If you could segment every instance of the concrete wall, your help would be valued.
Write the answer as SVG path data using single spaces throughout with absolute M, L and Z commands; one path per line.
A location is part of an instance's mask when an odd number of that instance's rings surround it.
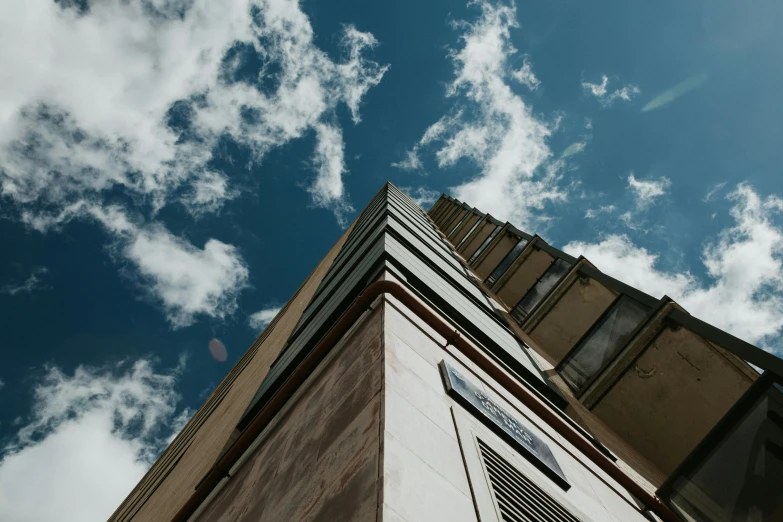
M 488 250 L 473 271 L 483 280 L 486 279 L 518 242 L 519 238 L 511 234 L 503 233 L 503 236 L 499 239 L 496 238 L 494 245 Z
M 139 521 L 148 522 L 168 522 L 191 495 L 196 485 L 213 465 L 231 436 L 242 415 L 310 300 L 353 227 L 346 231 L 288 303 L 280 315 L 256 341 L 180 433 L 109 520 L 113 522 Z
M 293 521 L 300 522 L 376 521 L 378 509 L 381 431 L 383 311 L 377 309 L 339 343 L 289 402 L 287 409 L 261 437 L 261 445 L 228 482 L 196 520 L 200 522 L 225 521 L 270 522 Z
M 616 296 L 614 292 L 593 279 L 577 277 L 549 311 L 538 323 L 529 330 L 530 337 L 535 341 L 548 359 L 555 365 L 561 361 L 611 304 Z
M 512 264 L 507 274 L 493 289 L 497 296 L 510 308 L 514 307 L 552 263 L 554 258 L 544 250 L 534 249 L 515 270 Z
M 452 412 L 469 415 L 445 393 L 437 365 L 443 358 L 497 399 L 508 411 L 512 411 L 549 445 L 572 486 L 561 498 L 597 522 L 641 522 L 645 520 L 625 491 L 510 394 L 489 377 L 396 299 L 388 297 L 385 309 L 385 364 L 383 467 L 383 520 L 397 522 L 477 522 L 472 488 L 483 487 L 480 483 L 471 484 L 461 456 L 463 449 Z M 549 480 L 540 475 L 532 472 L 533 480 Z
M 699 336 L 684 328 L 676 329 L 664 328 L 638 359 L 619 376 L 610 377 L 618 380 L 592 409 L 593 413 L 620 435 L 625 441 L 666 473 L 670 473 L 730 408 L 753 382 L 752 374 L 741 370 L 736 360 L 721 353 Z

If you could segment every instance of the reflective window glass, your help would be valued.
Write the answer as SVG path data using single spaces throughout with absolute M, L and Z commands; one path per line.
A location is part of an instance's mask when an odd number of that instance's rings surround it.
M 448 233 L 448 237 L 450 237 L 459 227 L 472 213 L 469 211 L 463 216 L 462 216 L 454 226 L 450 232 Z
M 497 226 L 486 239 L 482 243 L 473 255 L 469 258 L 468 264 L 472 264 L 481 254 L 485 248 L 489 245 L 499 232 L 502 228 L 501 226 Z
M 683 519 L 699 522 L 778 522 L 783 520 L 783 393 L 779 385 L 772 385 L 706 455 L 697 465 L 682 473 L 674 479 L 670 501 L 671 506 L 684 515 Z
M 627 296 L 623 295 L 602 318 L 599 325 L 591 331 L 567 357 L 563 362 L 561 368 L 561 375 L 571 388 L 577 391 L 581 390 L 626 344 L 634 330 L 645 318 L 650 308 Z
M 459 249 L 466 241 L 480 224 L 484 222 L 482 218 L 478 218 L 474 224 L 472 226 L 468 232 L 462 239 L 456 248 Z
M 560 280 L 565 273 L 567 273 L 572 265 L 563 259 L 557 259 L 546 271 L 537 282 L 527 293 L 513 309 L 511 315 L 520 323 L 538 304 Z
M 486 280 L 485 283 L 491 287 L 500 278 L 510 265 L 518 256 L 527 244 L 528 240 L 521 238 L 519 241 L 503 259 L 499 265 L 497 266 Z

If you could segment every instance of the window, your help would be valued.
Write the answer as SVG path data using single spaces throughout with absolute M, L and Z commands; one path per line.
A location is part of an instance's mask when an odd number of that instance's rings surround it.
M 560 365 L 560 374 L 572 389 L 576 392 L 583 390 L 603 369 L 626 344 L 634 331 L 642 322 L 647 315 L 649 308 L 641 303 L 623 294 L 604 315 L 595 326 L 568 355 Z
M 769 374 L 765 374 L 747 393 L 673 474 L 659 493 L 684 520 L 698 522 L 778 522 L 783 520 L 783 385 L 772 381 Z
M 527 316 L 541 301 L 560 280 L 565 273 L 569 270 L 572 265 L 563 259 L 556 259 L 533 286 L 514 308 L 511 312 L 512 317 L 516 320 L 521 323 Z
M 459 219 L 450 232 L 448 233 L 448 237 L 452 237 L 451 236 L 460 226 L 472 213 L 471 211 L 468 211 L 463 217 Z
M 504 258 L 498 266 L 492 272 L 485 282 L 488 286 L 492 287 L 508 268 L 511 264 L 518 256 L 527 244 L 529 241 L 521 237 L 519 241 Z
M 502 228 L 501 226 L 497 226 L 486 239 L 482 243 L 473 255 L 469 259 L 468 264 L 472 264 L 481 254 L 484 250 L 492 241 L 497 235 Z
M 481 218 L 478 218 L 466 235 L 464 236 L 460 242 L 456 247 L 457 251 L 463 245 L 479 225 L 483 223 L 485 221 Z

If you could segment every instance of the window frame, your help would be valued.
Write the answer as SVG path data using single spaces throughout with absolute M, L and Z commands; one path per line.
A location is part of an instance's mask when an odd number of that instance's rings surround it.
M 509 314 L 516 320 L 518 324 L 522 325 L 534 312 L 554 291 L 568 276 L 574 270 L 577 265 L 564 258 L 554 258 L 552 262 L 542 274 L 537 278 L 535 282 L 530 288 L 509 311 Z M 525 299 L 529 293 L 533 291 L 540 282 L 559 261 L 569 263 L 567 268 L 553 285 L 544 293 L 536 304 L 529 311 L 525 313 L 521 320 L 517 318 L 514 314 L 517 309 Z
M 671 501 L 671 496 L 675 491 L 674 486 L 679 476 L 688 476 L 706 460 L 714 450 L 718 448 L 735 427 L 739 424 L 765 394 L 769 388 L 775 385 L 783 386 L 783 378 L 772 371 L 766 370 L 759 377 L 708 433 L 673 471 L 656 491 L 656 495 L 671 509 L 679 515 L 680 511 Z
M 556 372 L 558 373 L 577 399 L 580 399 L 585 393 L 615 361 L 628 345 L 649 322 L 659 308 L 658 306 L 651 307 L 646 303 L 634 298 L 634 297 L 623 292 L 619 292 L 609 305 L 599 317 L 565 355 L 555 368 Z M 623 298 L 626 298 L 648 307 L 647 314 L 631 332 L 626 342 L 623 346 L 618 348 L 614 354 L 602 364 L 600 368 L 576 391 L 567 380 L 561 375 L 566 362 L 573 356 L 592 334 L 602 326 L 615 308 Z

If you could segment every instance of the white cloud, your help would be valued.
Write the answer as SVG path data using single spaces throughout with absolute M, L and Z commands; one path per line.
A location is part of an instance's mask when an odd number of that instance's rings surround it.
M 525 57 L 522 68 L 512 73 L 512 77 L 532 90 L 536 90 L 540 86 L 541 82 L 534 73 L 532 69 L 532 66 Z
M 642 108 L 642 112 L 646 112 L 664 107 L 676 100 L 676 99 L 706 83 L 709 77 L 706 73 L 699 73 L 690 77 L 673 87 L 662 92 L 656 96 Z
M 164 373 L 156 372 L 149 360 L 141 360 L 130 366 L 112 370 L 80 367 L 70 376 L 55 368 L 48 368 L 45 376 L 34 388 L 34 403 L 30 417 L 0 455 L 0 519 L 9 522 L 41 522 L 45 521 L 76 522 L 106 520 L 141 478 L 178 426 L 173 424 L 179 395 L 174 391 L 180 367 Z
M 592 95 L 598 98 L 603 98 L 607 93 L 607 87 L 609 79 L 606 75 L 602 75 L 602 81 L 600 84 L 596 84 L 588 82 L 583 81 L 582 84 L 583 89 L 590 91 Z
M 0 380 L 0 389 L 1 389 L 5 386 L 5 382 L 1 379 Z
M 342 60 L 334 60 L 315 45 L 313 28 L 297 0 L 230 0 L 222 3 L 205 0 L 103 0 L 82 11 L 70 2 L 34 0 L 4 5 L 0 16 L 0 196 L 13 204 L 24 224 L 43 231 L 77 218 L 115 215 L 124 225 L 102 223 L 124 243 L 123 251 L 148 280 L 175 325 L 189 324 L 195 313 L 221 317 L 236 306 L 229 302 L 244 283 L 246 270 L 234 247 L 211 238 L 201 250 L 166 231 L 156 221 L 160 209 L 172 203 L 184 205 L 195 217 L 217 211 L 238 193 L 227 176 L 208 167 L 219 140 L 227 135 L 249 150 L 254 163 L 262 161 L 268 152 L 304 135 L 316 134 L 312 163 L 315 175 L 308 187 L 314 205 L 330 209 L 342 224 L 351 208 L 343 183 L 345 148 L 336 110 L 343 103 L 356 124 L 360 121 L 359 111 L 364 95 L 381 80 L 388 68 L 365 57 L 378 44 L 374 36 L 347 25 L 340 36 Z M 186 271 L 179 272 L 154 250 L 159 247 L 186 263 Z M 133 207 L 109 208 L 109 193 L 126 195 Z M 260 72 L 252 69 L 250 57 L 264 63 Z M 137 216 L 132 224 L 126 216 Z
M 336 217 L 341 226 L 347 226 L 346 215 L 355 209 L 346 201 L 342 175 L 345 170 L 344 157 L 344 144 L 341 131 L 338 127 L 325 124 L 317 124 L 316 129 L 317 143 L 313 161 L 318 174 L 315 182 L 310 189 L 314 202 L 317 206 L 333 208 Z
M 281 307 L 270 306 L 250 315 L 248 319 L 248 323 L 251 328 L 258 331 L 263 330 L 274 318 L 280 311 Z
M 607 75 L 602 75 L 601 83 L 593 83 L 582 81 L 582 87 L 592 95 L 597 98 L 600 104 L 605 107 L 611 106 L 616 100 L 630 101 L 634 96 L 638 95 L 641 91 L 637 85 L 629 84 L 610 92 L 608 88 L 609 78 Z
M 637 246 L 626 235 L 611 235 L 596 243 L 573 241 L 563 248 L 573 255 L 583 254 L 602 271 L 655 296 L 670 295 L 692 314 L 752 343 L 759 343 L 768 349 L 782 353 L 783 347 L 776 338 L 783 328 L 783 229 L 772 220 L 783 210 L 783 200 L 774 196 L 762 198 L 749 185 L 741 184 L 726 197 L 733 203 L 730 213 L 734 220 L 734 225 L 722 231 L 716 240 L 711 240 L 703 250 L 701 259 L 707 271 L 708 280 L 701 281 L 689 271 L 675 272 L 664 270 L 658 264 L 659 255 Z
M 596 209 L 588 209 L 585 214 L 585 218 L 592 219 L 599 217 L 602 214 L 611 214 L 616 210 L 616 206 L 612 204 L 612 205 L 601 206 Z
M 565 158 L 581 153 L 585 149 L 587 145 L 587 141 L 578 141 L 580 142 L 575 142 L 569 145 L 561 154 L 561 158 Z
M 719 192 L 724 188 L 727 183 L 725 182 L 720 182 L 715 185 L 705 196 L 702 201 L 704 202 L 708 202 Z
M 665 177 L 660 177 L 657 181 L 651 180 L 638 180 L 633 173 L 630 173 L 627 179 L 629 187 L 634 194 L 637 208 L 645 208 L 652 204 L 656 198 L 664 196 L 671 185 L 671 181 Z
M 0 293 L 4 293 L 13 296 L 20 293 L 29 293 L 40 287 L 41 282 L 39 276 L 47 273 L 48 269 L 45 267 L 38 267 L 33 269 L 31 275 L 23 282 L 19 284 L 8 284 L 0 288 Z
M 192 324 L 196 316 L 202 314 L 221 319 L 235 311 L 237 294 L 247 285 L 248 268 L 235 247 L 214 239 L 209 239 L 201 250 L 157 225 L 134 230 L 122 249 L 123 255 L 134 263 L 155 298 L 161 302 L 169 320 L 176 328 Z
M 416 204 L 425 209 L 429 207 L 439 198 L 441 194 L 440 192 L 422 187 L 399 187 L 402 191 L 408 195 Z
M 508 58 L 517 52 L 510 40 L 510 30 L 518 27 L 515 6 L 481 1 L 473 3 L 482 10 L 477 21 L 454 24 L 462 30 L 460 48 L 452 50 L 450 54 L 455 71 L 455 78 L 448 87 L 447 97 L 454 101 L 452 110 L 427 129 L 412 151 L 418 161 L 423 149 L 433 148 L 439 168 L 451 167 L 466 159 L 478 167 L 479 173 L 472 179 L 451 189 L 455 197 L 487 210 L 501 219 L 507 219 L 524 228 L 546 221 L 547 217 L 542 211 L 547 202 L 566 200 L 566 193 L 560 186 L 562 163 L 550 161 L 552 155 L 546 141 L 553 129 L 534 116 L 522 98 L 512 90 L 510 82 L 526 78 L 520 71 L 511 71 Z
M 391 166 L 398 168 L 402 170 L 412 171 L 421 170 L 423 165 L 418 155 L 418 150 L 417 148 L 413 150 L 406 151 L 404 159 L 398 162 L 393 162 Z
M 80 217 L 92 219 L 101 224 L 115 240 L 111 251 L 118 259 L 131 262 L 139 276 L 141 286 L 162 306 L 171 325 L 176 328 L 188 326 L 200 315 L 221 319 L 234 312 L 237 307 L 236 301 L 240 292 L 247 286 L 249 271 L 246 263 L 235 247 L 215 239 L 208 239 L 203 248 L 196 247 L 185 238 L 176 236 L 159 224 L 136 223 L 120 206 L 103 206 L 85 203 L 78 203 L 64 210 L 64 215 L 25 217 L 30 225 L 37 228 L 45 228 L 54 223 Z
M 72 6 L 45 0 L 31 0 L 18 8 L 6 7 L 0 22 L 0 60 L 5 65 L 0 76 L 0 146 L 6 159 L 2 162 L 2 193 L 18 201 L 63 205 L 118 186 L 149 198 L 156 209 L 165 204 L 182 184 L 194 186 L 195 196 L 185 197 L 184 204 L 213 209 L 234 194 L 223 186 L 226 179 L 205 167 L 218 137 L 226 133 L 251 148 L 259 161 L 272 148 L 313 131 L 323 136 L 322 125 L 339 133 L 333 117 L 336 106 L 344 101 L 358 123 L 360 102 L 366 91 L 380 81 L 387 68 L 365 59 L 363 53 L 378 44 L 373 36 L 347 25 L 341 38 L 347 59 L 336 63 L 314 45 L 311 23 L 294 0 L 235 0 L 218 4 L 204 0 L 155 2 L 110 0 L 93 3 L 84 14 Z M 319 170 L 312 188 L 316 204 L 343 206 L 341 171 Z M 260 75 L 274 87 L 265 93 L 239 77 L 249 53 L 260 53 L 268 67 Z M 192 123 L 186 136 L 168 124 L 173 114 Z M 330 163 L 342 161 L 342 148 L 332 149 Z

